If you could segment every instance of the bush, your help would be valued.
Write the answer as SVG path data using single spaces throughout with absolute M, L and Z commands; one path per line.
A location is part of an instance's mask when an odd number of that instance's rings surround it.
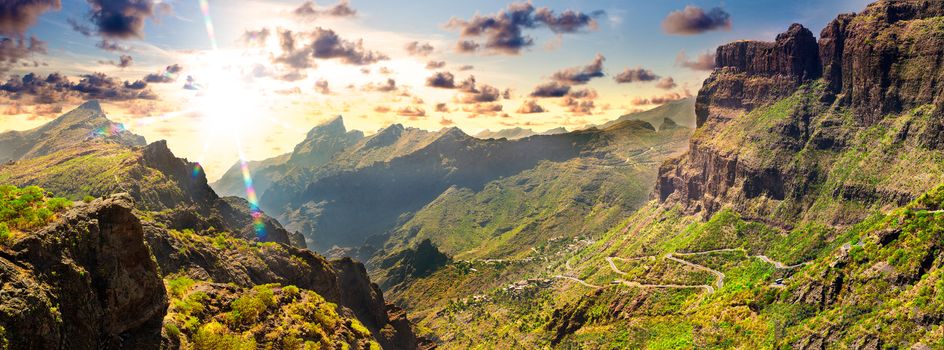
M 83 202 L 88 203 L 92 202 L 95 198 L 94 196 L 89 195 L 85 195 L 82 199 Z
M 3 225 L 0 229 L 0 238 L 5 240 L 10 238 L 12 232 L 18 230 L 28 230 L 43 226 L 55 218 L 55 214 L 72 206 L 72 202 L 64 198 L 47 198 L 45 191 L 41 188 L 36 186 L 29 186 L 21 189 L 14 186 L 5 185 L 0 187 L 0 221 Z

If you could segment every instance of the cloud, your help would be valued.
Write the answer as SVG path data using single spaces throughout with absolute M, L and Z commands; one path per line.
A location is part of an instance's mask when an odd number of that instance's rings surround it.
M 615 76 L 614 75 L 614 79 L 617 83 L 624 84 L 622 83 L 645 82 L 652 81 L 660 78 L 651 70 L 640 67 L 636 68 L 627 68 Z
M 688 59 L 684 50 L 681 50 L 676 57 L 676 65 L 695 70 L 710 71 L 715 68 L 715 54 L 709 51 L 698 55 L 692 60 Z
M 43 41 L 31 36 L 28 40 L 21 38 L 16 39 L 6 38 L 0 38 L 0 74 L 4 73 L 10 70 L 12 66 L 20 61 L 28 58 L 35 54 L 42 54 L 46 53 L 46 43 Z
M 426 117 L 426 111 L 420 106 L 406 106 L 397 110 L 397 115 L 411 117 L 411 119 L 422 117 Z
M 501 96 L 501 92 L 496 88 L 486 84 L 482 84 L 481 87 L 476 87 L 476 81 L 474 76 L 471 76 L 459 84 L 458 88 L 464 92 L 458 96 L 457 95 L 456 101 L 461 103 L 468 104 L 497 101 Z
M 453 120 L 449 119 L 444 116 L 442 116 L 439 122 L 440 125 L 444 126 L 448 126 L 453 125 L 455 124 Z
M 131 66 L 133 63 L 133 57 L 129 55 L 120 55 L 119 57 L 119 61 L 99 61 L 99 63 L 105 64 L 109 64 L 114 65 L 121 68 L 125 68 Z
M 340 59 L 342 62 L 355 65 L 366 65 L 389 59 L 386 55 L 378 52 L 367 50 L 363 47 L 363 40 L 348 41 L 341 38 L 332 30 L 319 27 L 309 34 L 314 39 L 309 47 L 313 57 L 325 59 Z
M 107 40 L 108 39 L 103 39 L 96 43 L 96 47 L 106 51 L 110 51 L 114 52 L 117 51 L 122 52 L 126 52 L 130 50 L 130 48 L 122 45 L 116 42 Z
M 397 91 L 398 89 L 395 79 L 389 78 L 385 81 L 380 83 L 374 83 L 372 82 L 365 85 L 361 88 L 365 91 L 390 92 Z
M 716 7 L 706 12 L 700 7 L 690 5 L 681 10 L 672 11 L 664 20 L 662 24 L 662 28 L 666 33 L 678 35 L 692 35 L 714 30 L 730 30 L 732 25 L 730 14 L 720 7 Z
M 474 66 L 470 65 L 463 65 L 459 67 L 458 66 L 457 70 L 462 71 L 466 71 L 474 69 Z
M 566 95 L 570 90 L 570 86 L 556 81 L 552 81 L 538 85 L 534 89 L 530 94 L 530 96 L 535 97 L 562 97 Z
M 271 33 L 268 28 L 261 28 L 263 29 L 252 31 L 254 30 L 245 30 L 243 34 L 240 38 L 240 41 L 248 46 L 253 47 L 264 47 L 266 41 Z
M 300 17 L 308 19 L 314 19 L 324 17 L 353 17 L 357 15 L 357 11 L 349 6 L 349 2 L 346 0 L 341 0 L 339 3 L 331 7 L 324 9 L 318 9 L 312 1 L 307 1 L 293 11 L 294 14 Z
M 533 100 L 527 100 L 518 108 L 517 113 L 525 114 L 542 113 L 547 111 L 543 107 L 538 104 Z
M 314 87 L 315 87 L 315 91 L 324 95 L 328 95 L 332 93 L 331 92 L 328 81 L 323 79 L 320 79 L 315 82 Z
M 479 44 L 469 40 L 461 40 L 456 43 L 455 51 L 459 53 L 470 53 L 474 52 L 478 50 L 480 46 Z
M 445 67 L 446 63 L 445 61 L 429 61 L 428 63 L 427 61 L 426 69 L 439 69 Z
M 476 103 L 462 108 L 463 112 L 471 113 L 474 115 L 495 115 L 503 110 L 503 106 L 498 103 Z
M 446 113 L 450 112 L 450 111 L 447 104 L 445 103 L 437 103 L 435 106 L 435 111 L 438 112 Z
M 452 89 L 456 88 L 454 76 L 451 72 L 436 72 L 426 80 L 426 86 L 437 88 Z
M 634 98 L 631 102 L 632 104 L 637 106 L 644 105 L 659 105 L 691 97 L 691 95 L 689 91 L 686 90 L 681 93 L 675 92 L 668 92 L 662 95 L 658 95 L 647 98 L 642 98 L 638 97 Z
M 391 110 L 389 107 L 385 106 L 377 106 L 372 110 L 377 113 L 387 113 L 391 111 Z
M 596 90 L 591 88 L 585 88 L 583 89 L 572 89 L 566 96 L 573 98 L 580 99 L 595 99 L 599 96 Z
M 74 83 L 61 74 L 53 73 L 45 77 L 30 73 L 21 77 L 16 75 L 12 76 L 0 86 L 0 95 L 15 100 L 23 101 L 27 100 L 35 104 L 51 104 L 60 103 L 65 101 L 95 99 L 117 101 L 140 99 L 157 99 L 156 95 L 147 88 L 147 83 L 140 80 L 132 82 L 120 80 L 101 73 L 83 74 L 78 82 Z
M 445 28 L 458 30 L 461 38 L 457 45 L 457 51 L 467 53 L 477 51 L 479 44 L 469 39 L 476 38 L 484 38 L 484 47 L 489 53 L 513 55 L 519 54 L 522 49 L 532 46 L 534 42 L 533 38 L 524 34 L 523 30 L 545 27 L 556 33 L 574 33 L 584 29 L 593 29 L 597 27 L 594 17 L 603 15 L 603 11 L 595 11 L 589 14 L 568 10 L 558 15 L 546 8 L 536 8 L 529 2 L 509 4 L 506 8 L 492 15 L 476 15 L 467 20 L 457 18 L 453 18 L 445 24 Z
M 569 96 L 565 96 L 561 101 L 561 105 L 565 107 L 567 111 L 573 114 L 578 115 L 592 115 L 594 107 L 594 100 L 579 100 L 573 97 Z
M 176 81 L 178 74 L 184 69 L 178 64 L 173 64 L 165 68 L 163 72 L 154 74 L 156 73 L 149 74 L 144 77 L 144 81 L 148 83 L 168 83 Z
M 604 56 L 598 53 L 592 62 L 586 66 L 578 67 L 573 67 L 561 70 L 554 73 L 551 78 L 552 79 L 559 82 L 571 85 L 578 85 L 588 83 L 592 78 L 604 77 L 603 68 Z
M 87 0 L 92 9 L 90 17 L 91 21 L 97 26 L 98 33 L 104 37 L 111 38 L 127 39 L 132 38 L 143 38 L 144 20 L 153 16 L 155 1 L 151 0 Z
M 92 28 L 88 26 L 78 22 L 75 18 L 67 18 L 67 22 L 75 32 L 82 34 L 84 36 L 89 37 L 94 35 L 94 32 Z
M 39 15 L 46 11 L 61 9 L 61 0 L 5 0 L 0 3 L 0 34 L 11 36 L 22 36 L 30 26 L 34 25 Z
M 660 80 L 656 85 L 657 88 L 668 90 L 676 87 L 677 85 L 672 77 L 665 77 Z
M 408 43 L 405 47 L 407 51 L 410 55 L 419 56 L 427 56 L 433 52 L 435 48 L 431 44 L 427 43 L 420 43 L 417 41 L 413 41 Z

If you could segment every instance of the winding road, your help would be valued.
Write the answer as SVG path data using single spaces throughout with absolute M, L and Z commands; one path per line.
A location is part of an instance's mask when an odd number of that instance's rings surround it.
M 663 256 L 666 260 L 671 260 L 690 267 L 711 273 L 716 277 L 714 285 L 705 284 L 697 285 L 667 284 L 647 284 L 619 279 L 613 281 L 627 286 L 647 288 L 699 288 L 704 289 L 710 294 L 723 287 L 724 283 L 725 274 L 717 270 L 676 257 L 680 257 L 715 253 L 720 252 L 743 252 L 746 257 L 750 257 L 757 258 L 772 265 L 777 269 L 793 269 L 810 263 L 806 262 L 792 265 L 786 265 L 779 261 L 773 260 L 764 255 L 748 255 L 747 252 L 740 248 L 725 248 L 699 252 L 680 252 L 668 253 Z M 623 276 L 628 274 L 620 270 L 613 261 L 616 260 L 628 261 L 643 260 L 654 260 L 657 256 L 644 256 L 631 258 L 609 257 L 604 258 L 613 272 Z M 570 280 L 585 286 L 598 289 L 603 287 L 589 283 L 576 277 L 563 275 L 556 275 L 554 278 Z M 572 270 L 568 259 L 565 263 L 565 267 L 569 270 Z M 782 288 L 784 285 L 776 284 L 771 284 L 772 287 Z

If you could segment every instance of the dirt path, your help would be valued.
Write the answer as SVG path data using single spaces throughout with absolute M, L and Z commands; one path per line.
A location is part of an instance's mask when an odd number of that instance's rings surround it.
M 619 282 L 625 285 L 630 286 L 649 288 L 704 288 L 709 293 L 713 293 L 715 289 L 710 285 L 691 285 L 669 284 L 645 284 L 633 281 L 629 281 L 618 279 Z M 608 263 L 611 270 L 617 274 L 625 276 L 627 274 L 622 271 L 615 265 L 614 260 L 618 259 L 626 261 L 649 259 L 652 257 L 625 258 L 609 257 L 604 258 Z M 692 266 L 697 268 L 701 268 L 716 272 L 720 274 L 719 281 L 723 281 L 724 274 L 699 265 L 694 264 L 678 259 L 672 258 L 671 253 L 666 255 L 666 258 Z
M 685 265 L 708 272 L 716 276 L 715 284 L 715 288 L 720 289 L 723 287 L 724 280 L 725 274 L 721 272 L 707 267 L 702 265 L 697 264 L 684 260 L 673 257 L 673 253 L 669 253 L 665 255 L 666 259 L 678 262 Z M 713 292 L 710 286 L 709 288 L 709 293 Z
M 585 282 L 585 281 L 575 277 L 562 275 L 555 275 L 554 278 L 560 279 L 564 279 L 569 280 L 588 287 L 598 289 L 602 288 L 603 287 L 599 286 Z

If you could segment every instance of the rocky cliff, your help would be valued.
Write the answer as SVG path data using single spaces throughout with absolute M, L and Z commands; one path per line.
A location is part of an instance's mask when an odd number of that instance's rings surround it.
M 944 142 L 941 80 L 944 32 L 941 16 L 944 6 L 940 1 L 878 1 L 861 13 L 841 15 L 822 30 L 818 43 L 808 29 L 796 23 L 772 42 L 741 41 L 719 46 L 716 56 L 716 69 L 700 89 L 695 106 L 700 130 L 693 136 L 687 154 L 662 165 L 657 190 L 658 199 L 683 206 L 689 212 L 713 213 L 729 205 L 749 216 L 760 218 L 775 217 L 769 222 L 783 227 L 798 218 L 837 224 L 856 222 L 871 208 L 902 205 L 924 192 L 939 178 L 941 169 L 935 153 Z M 929 172 L 913 173 L 914 168 L 926 168 Z
M 3 281 L 0 303 L 0 321 L 11 349 L 93 349 L 114 348 L 157 349 L 161 342 L 161 324 L 168 302 L 158 269 L 145 242 L 141 223 L 132 212 L 133 202 L 128 195 L 115 195 L 80 206 L 64 214 L 58 221 L 43 229 L 27 235 L 8 246 L 0 246 L 0 274 Z

